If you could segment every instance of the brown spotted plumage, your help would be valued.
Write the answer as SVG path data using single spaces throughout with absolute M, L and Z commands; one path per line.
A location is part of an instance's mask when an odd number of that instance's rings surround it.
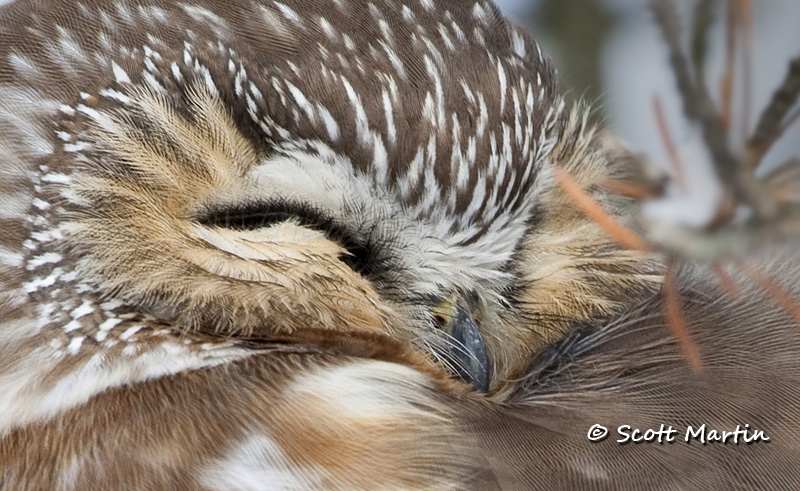
M 617 156 L 586 121 L 583 108 L 568 109 L 557 93 L 553 69 L 533 40 L 484 0 L 265 0 L 168 2 L 161 0 L 15 0 L 0 11 L 0 489 L 675 489 L 786 488 L 799 480 L 800 332 L 796 321 L 756 286 L 733 299 L 698 269 L 681 273 L 683 307 L 706 370 L 693 375 L 663 319 L 660 258 L 623 249 L 580 212 L 553 182 L 553 167 L 561 167 L 611 209 L 616 199 L 604 195 L 599 183 L 618 174 Z M 746 423 L 772 440 L 750 445 L 708 444 L 620 445 L 586 440 L 590 426 L 657 428 L 662 424 L 731 430 Z M 780 252 L 762 266 L 797 293 L 796 253 Z

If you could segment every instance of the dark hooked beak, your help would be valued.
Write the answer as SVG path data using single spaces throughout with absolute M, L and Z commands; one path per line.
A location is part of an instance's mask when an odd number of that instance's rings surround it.
M 487 392 L 489 388 L 489 360 L 483 337 L 469 310 L 460 304 L 450 304 L 450 313 L 449 320 L 444 323 L 443 328 L 451 337 L 446 357 L 454 368 L 456 374 L 462 381 L 472 384 L 475 389 L 482 392 Z

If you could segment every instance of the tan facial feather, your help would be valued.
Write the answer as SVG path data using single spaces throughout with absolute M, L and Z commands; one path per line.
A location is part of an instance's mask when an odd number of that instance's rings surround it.
M 192 122 L 177 114 L 161 96 L 139 89 L 132 91 L 128 110 L 142 119 L 141 123 L 115 111 L 101 113 L 92 129 L 92 145 L 110 161 L 97 176 L 98 167 L 90 167 L 74 176 L 74 188 L 87 204 L 72 212 L 74 218 L 65 228 L 69 244 L 85 258 L 80 263 L 83 276 L 96 283 L 102 291 L 111 292 L 163 320 L 177 322 L 183 329 L 201 329 L 263 336 L 303 328 L 321 328 L 370 331 L 391 329 L 387 308 L 370 285 L 340 260 L 343 248 L 318 233 L 289 222 L 254 232 L 217 229 L 193 222 L 192 217 L 217 196 L 230 195 L 247 183 L 243 174 L 257 162 L 257 155 L 214 96 L 199 88 L 189 92 Z M 145 140 L 140 125 L 157 132 Z
M 642 252 L 626 250 L 606 234 L 601 227 L 587 218 L 558 187 L 551 183 L 543 188 L 541 218 L 523 243 L 519 259 L 521 281 L 526 287 L 519 297 L 521 314 L 527 321 L 504 325 L 504 329 L 516 331 L 515 347 L 501 346 L 495 349 L 507 351 L 509 373 L 523 369 L 528 357 L 548 344 L 558 340 L 576 323 L 609 315 L 628 298 L 647 291 L 657 291 L 663 278 L 660 262 L 653 256 Z M 583 110 L 576 109 L 565 122 L 556 146 L 551 155 L 551 164 L 569 172 L 582 187 L 600 193 L 600 183 L 619 172 L 594 129 L 587 124 Z

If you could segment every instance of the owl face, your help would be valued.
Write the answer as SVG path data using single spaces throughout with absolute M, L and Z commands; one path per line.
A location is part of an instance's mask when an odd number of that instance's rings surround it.
M 178 4 L 59 5 L 26 28 L 15 28 L 15 5 L 3 19 L 1 81 L 4 141 L 13 158 L 5 167 L 19 179 L 18 205 L 36 211 L 19 238 L 5 231 L 3 239 L 21 252 L 11 283 L 25 291 L 24 311 L 51 340 L 57 356 L 136 356 L 167 340 L 167 350 L 239 357 L 244 341 L 288 339 L 304 331 L 382 335 L 408 344 L 477 387 L 496 393 L 524 367 L 532 353 L 580 320 L 609 311 L 626 288 L 651 288 L 658 275 L 643 273 L 641 256 L 619 250 L 558 195 L 549 178 L 553 164 L 573 170 L 584 184 L 596 182 L 608 172 L 607 156 L 578 112 L 567 113 L 556 93 L 553 71 L 535 43 L 487 2 L 454 2 L 445 7 L 428 2 L 332 2 L 333 7 L 306 1 Z M 58 23 L 65 17 L 79 19 L 74 29 Z M 25 31 L 28 42 L 13 43 Z M 629 276 L 621 289 L 616 277 Z

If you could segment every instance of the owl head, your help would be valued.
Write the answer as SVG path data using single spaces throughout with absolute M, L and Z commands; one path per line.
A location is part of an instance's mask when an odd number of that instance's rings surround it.
M 171 354 L 181 352 L 198 364 L 219 362 L 263 340 L 290 342 L 307 332 L 384 336 L 405 344 L 482 390 L 501 394 L 537 351 L 580 322 L 606 315 L 629 293 L 657 288 L 661 276 L 641 253 L 622 250 L 563 196 L 552 180 L 554 166 L 567 170 L 598 199 L 608 201 L 598 183 L 615 172 L 611 156 L 579 108 L 568 110 L 556 90 L 556 75 L 536 43 L 488 2 L 348 1 L 320 2 L 290 0 L 279 2 L 64 6 L 59 12 L 79 20 L 67 26 L 43 11 L 34 28 L 16 28 L 14 4 L 0 20 L 0 129 L 4 151 L 2 254 L 0 318 L 17 320 L 13 339 L 33 350 L 46 345 L 43 366 L 55 370 L 64 363 L 121 363 L 120 380 L 178 369 Z

